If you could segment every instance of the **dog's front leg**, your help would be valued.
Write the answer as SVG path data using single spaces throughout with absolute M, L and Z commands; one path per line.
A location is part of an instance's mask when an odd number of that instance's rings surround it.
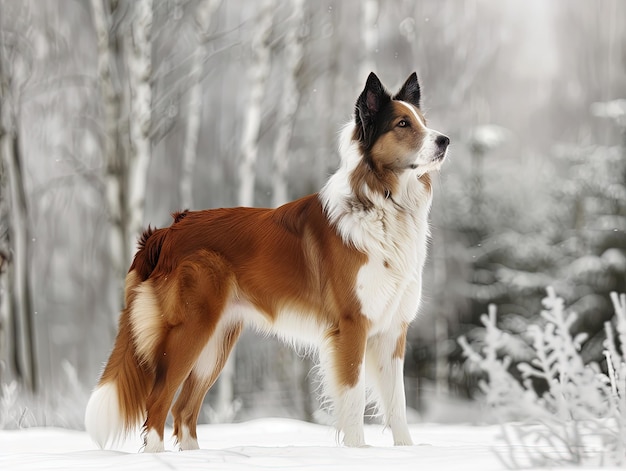
M 327 336 L 327 342 L 321 351 L 322 368 L 325 374 L 326 392 L 332 400 L 338 429 L 343 435 L 343 444 L 352 447 L 365 446 L 363 423 L 365 403 L 364 357 L 369 321 L 361 314 L 353 316 L 343 316 L 339 323 Z
M 413 445 L 412 439 L 408 428 L 406 414 L 406 403 L 403 374 L 404 353 L 406 337 L 406 325 L 402 328 L 379 334 L 369 338 L 367 343 L 366 366 L 369 375 L 373 381 L 372 385 L 378 397 L 378 404 L 384 415 L 386 425 L 390 427 L 393 435 L 395 445 Z
M 336 411 L 339 431 L 343 433 L 343 444 L 350 447 L 361 447 L 365 446 L 363 419 L 365 404 L 365 390 L 363 366 L 359 366 L 359 377 L 357 383 L 352 386 L 345 385 L 336 401 Z

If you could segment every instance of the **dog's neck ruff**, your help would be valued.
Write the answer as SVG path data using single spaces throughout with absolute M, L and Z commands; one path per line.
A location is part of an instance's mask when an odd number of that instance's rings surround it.
M 320 192 L 320 199 L 329 222 L 335 227 L 345 243 L 353 246 L 361 251 L 368 252 L 388 240 L 390 226 L 386 223 L 391 220 L 406 219 L 411 221 L 412 225 L 427 226 L 427 219 L 432 201 L 430 185 L 425 183 L 415 171 L 404 171 L 398 175 L 399 183 L 394 194 L 388 188 L 382 192 L 368 187 L 366 183 L 360 183 L 364 186 L 358 189 L 361 194 L 365 194 L 371 204 L 366 207 L 356 196 L 356 192 L 352 185 L 351 175 L 359 165 L 365 165 L 358 142 L 353 139 L 355 125 L 351 121 L 340 132 L 339 149 L 341 160 L 340 167 L 330 178 Z

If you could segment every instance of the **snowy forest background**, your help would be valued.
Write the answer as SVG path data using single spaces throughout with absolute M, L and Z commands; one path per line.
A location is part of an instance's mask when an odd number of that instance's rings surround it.
M 531 341 L 525 334 L 530 324 L 543 322 L 538 317 L 548 285 L 578 314 L 572 332 L 589 334 L 580 351 L 586 361 L 602 360 L 603 324 L 614 315 L 609 292 L 626 292 L 626 28 L 626 2 L 615 0 L 502 1 L 406 0 L 237 0 L 0 0 L 0 428 L 34 424 L 82 427 L 83 406 L 114 340 L 123 281 L 139 230 L 146 225 L 168 226 L 172 211 L 239 205 L 273 206 L 318 190 L 337 164 L 336 131 L 349 117 L 367 75 L 372 69 L 394 90 L 414 69 L 419 73 L 429 125 L 451 136 L 451 155 L 436 182 L 430 255 L 425 278 L 426 301 L 420 318 L 411 327 L 405 366 L 408 406 L 428 415 L 431 397 L 472 398 L 481 375 L 467 366 L 458 336 L 479 345 L 485 334 L 479 319 L 491 302 L 498 305 L 500 327 L 517 338 L 509 352 L 515 363 L 528 359 Z M 265 414 L 320 420 L 311 363 L 275 341 L 249 333 L 238 343 L 233 373 L 209 394 L 203 420 L 240 420 Z

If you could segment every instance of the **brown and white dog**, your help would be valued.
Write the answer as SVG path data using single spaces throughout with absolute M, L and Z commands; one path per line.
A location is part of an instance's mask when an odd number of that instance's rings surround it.
M 171 227 L 145 230 L 126 279 L 125 303 L 114 348 L 87 406 L 85 424 L 92 438 L 102 447 L 112 444 L 144 422 L 145 452 L 164 451 L 164 424 L 178 388 L 183 386 L 173 407 L 174 434 L 181 449 L 197 449 L 196 421 L 206 392 L 216 380 L 244 326 L 249 325 L 289 341 L 310 346 L 318 352 L 325 396 L 329 399 L 344 445 L 364 446 L 363 416 L 366 403 L 366 387 L 371 390 L 397 445 L 412 445 L 406 419 L 403 365 L 407 328 L 420 306 L 423 267 L 427 253 L 428 215 L 432 199 L 430 172 L 440 169 L 450 139 L 428 127 L 420 110 L 420 88 L 414 72 L 395 96 L 390 95 L 373 72 L 357 101 L 354 120 L 343 129 L 340 139 L 341 166 L 320 192 L 273 209 L 236 208 L 177 212 Z

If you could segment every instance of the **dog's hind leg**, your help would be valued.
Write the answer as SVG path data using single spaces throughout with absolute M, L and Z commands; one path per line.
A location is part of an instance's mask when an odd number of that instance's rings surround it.
M 167 317 L 169 327 L 166 335 L 156 351 L 156 372 L 155 383 L 147 401 L 147 417 L 145 425 L 145 452 L 164 451 L 163 435 L 166 418 L 173 399 L 177 390 L 183 381 L 188 378 L 202 351 L 216 329 L 232 288 L 233 276 L 227 265 L 218 255 L 205 252 L 195 253 L 192 261 L 183 261 L 170 277 L 170 284 L 161 291 L 162 304 Z
M 228 357 L 242 330 L 243 324 L 239 322 L 224 326 L 220 325 L 202 350 L 189 376 L 185 381 L 181 392 L 172 410 L 174 418 L 174 434 L 181 450 L 190 450 L 199 448 L 197 440 L 196 426 L 203 400 L 207 392 L 217 379 L 226 362 Z

